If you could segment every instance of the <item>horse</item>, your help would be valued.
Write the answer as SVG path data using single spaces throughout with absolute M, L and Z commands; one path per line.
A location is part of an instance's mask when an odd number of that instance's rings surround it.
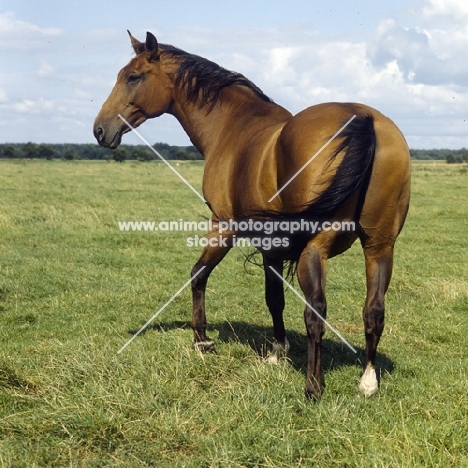
M 354 231 L 319 229 L 314 233 L 304 230 L 289 237 L 287 244 L 269 248 L 259 245 L 264 270 L 265 298 L 273 323 L 273 356 L 284 357 L 289 349 L 283 318 L 285 267 L 291 264 L 306 301 L 304 319 L 307 336 L 307 363 L 305 396 L 318 400 L 325 389 L 321 366 L 321 349 L 327 311 L 325 285 L 327 260 L 345 251 L 359 238 L 364 253 L 367 292 L 362 313 L 365 338 L 365 357 L 358 389 L 367 397 L 374 395 L 379 387 L 375 366 L 377 347 L 384 328 L 385 296 L 392 274 L 395 242 L 404 224 L 409 207 L 410 189 L 410 159 L 408 146 L 402 133 L 388 117 L 365 104 L 332 102 L 316 104 L 294 115 L 271 99 L 258 87 L 242 74 L 227 70 L 207 59 L 158 42 L 153 33 L 147 32 L 145 42 L 140 42 L 128 32 L 135 55 L 118 73 L 116 84 L 95 119 L 93 133 L 100 145 L 113 149 L 118 147 L 123 135 L 147 120 L 168 113 L 176 118 L 204 159 L 203 196 L 212 213 L 213 228 L 206 236 L 206 245 L 191 272 L 193 347 L 200 352 L 214 351 L 215 342 L 206 334 L 205 291 L 209 276 L 233 246 L 241 222 L 276 222 L 276 234 L 280 222 L 312 219 L 331 222 L 346 221 L 355 223 Z

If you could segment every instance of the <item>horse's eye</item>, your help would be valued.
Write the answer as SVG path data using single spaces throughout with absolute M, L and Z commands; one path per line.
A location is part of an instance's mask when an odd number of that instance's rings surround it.
M 130 76 L 129 74 L 128 80 L 127 78 L 128 83 L 134 84 L 139 82 L 141 78 L 141 76 L 136 74 L 131 74 Z

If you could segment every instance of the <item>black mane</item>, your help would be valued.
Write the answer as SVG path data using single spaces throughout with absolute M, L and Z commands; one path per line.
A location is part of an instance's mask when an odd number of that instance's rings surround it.
M 187 98 L 191 101 L 196 102 L 201 99 L 200 104 L 215 105 L 222 90 L 227 87 L 233 85 L 240 85 L 245 86 L 252 90 L 259 98 L 266 102 L 273 102 L 270 98 L 263 93 L 255 84 L 239 73 L 227 70 L 214 63 L 202 57 L 188 53 L 171 45 L 159 44 L 160 50 L 180 59 L 180 63 L 175 78 L 175 82 L 177 86 L 184 86 L 187 91 Z

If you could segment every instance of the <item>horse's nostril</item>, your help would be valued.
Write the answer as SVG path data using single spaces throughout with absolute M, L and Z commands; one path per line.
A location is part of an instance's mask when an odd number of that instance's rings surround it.
M 94 134 L 99 143 L 100 142 L 103 140 L 104 136 L 104 132 L 103 128 L 99 126 L 100 127 L 95 128 Z

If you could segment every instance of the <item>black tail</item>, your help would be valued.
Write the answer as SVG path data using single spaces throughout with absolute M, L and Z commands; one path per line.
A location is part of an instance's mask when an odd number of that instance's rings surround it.
M 305 216 L 317 219 L 328 219 L 333 216 L 350 196 L 368 184 L 374 158 L 376 146 L 376 138 L 372 116 L 357 116 L 343 131 L 338 138 L 343 139 L 330 158 L 330 165 L 341 152 L 345 151 L 344 157 L 327 189 L 320 194 L 318 198 L 308 205 L 304 210 L 294 216 Z

